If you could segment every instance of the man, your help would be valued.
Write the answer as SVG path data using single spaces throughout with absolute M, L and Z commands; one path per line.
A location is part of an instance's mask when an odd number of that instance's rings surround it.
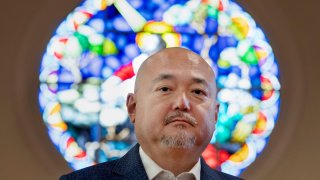
M 219 105 L 216 100 L 216 95 L 217 91 L 216 87 L 214 74 L 210 66 L 198 55 L 193 52 L 183 48 L 176 47 L 164 49 L 148 58 L 141 66 L 137 74 L 134 93 L 127 96 L 127 107 L 130 119 L 134 126 L 138 144 L 129 151 L 125 156 L 118 160 L 100 164 L 77 171 L 61 177 L 62 180 L 67 179 L 137 179 L 141 180 L 154 179 L 179 179 L 183 180 L 194 179 L 212 179 L 216 180 L 225 179 L 239 179 L 239 178 L 211 169 L 200 156 L 209 143 L 212 137 L 214 131 Z

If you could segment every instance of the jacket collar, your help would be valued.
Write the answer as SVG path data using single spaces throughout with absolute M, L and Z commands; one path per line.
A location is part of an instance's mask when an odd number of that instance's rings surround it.
M 148 178 L 145 170 L 140 157 L 139 152 L 139 144 L 137 144 L 131 149 L 130 149 L 128 153 L 121 158 L 117 162 L 112 170 L 113 172 L 129 179 L 135 179 L 144 180 L 148 180 Z
M 220 175 L 219 176 L 218 172 L 213 169 L 206 164 L 205 160 L 201 157 L 201 177 L 200 179 L 202 180 L 215 179 L 219 180 L 222 179 Z

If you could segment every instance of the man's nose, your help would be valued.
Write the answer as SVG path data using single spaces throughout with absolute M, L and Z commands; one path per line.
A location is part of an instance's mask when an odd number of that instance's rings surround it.
M 185 111 L 189 111 L 190 109 L 190 102 L 188 98 L 185 93 L 183 93 L 179 94 L 175 99 L 174 97 L 173 109 L 176 110 Z

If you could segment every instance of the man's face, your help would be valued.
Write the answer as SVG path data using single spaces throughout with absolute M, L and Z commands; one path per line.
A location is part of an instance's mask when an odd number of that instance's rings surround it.
M 139 142 L 146 152 L 166 148 L 184 149 L 201 153 L 210 141 L 214 130 L 218 106 L 216 102 L 216 88 L 214 80 L 214 75 L 210 67 L 198 56 L 190 51 L 178 48 L 164 50 L 151 58 L 142 66 L 141 72 L 138 73 L 135 94 L 128 95 L 128 109 L 131 121 L 134 123 L 136 135 Z

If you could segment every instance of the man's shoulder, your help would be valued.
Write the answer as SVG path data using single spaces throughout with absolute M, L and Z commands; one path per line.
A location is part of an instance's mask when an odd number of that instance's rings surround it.
M 60 180 L 81 179 L 99 179 L 111 177 L 115 178 L 116 174 L 113 173 L 113 169 L 115 165 L 116 165 L 118 160 L 115 160 L 111 161 L 98 164 L 75 171 L 68 174 L 64 175 L 60 177 Z
M 143 179 L 147 179 L 147 175 L 142 164 L 139 154 L 139 145 L 137 144 L 127 152 L 124 156 L 119 159 L 102 163 L 82 169 L 63 176 L 61 176 L 60 180 L 74 180 L 74 179 L 78 180 L 87 179 L 91 180 L 106 179 L 118 180 L 119 179 L 137 179 L 141 180 Z
M 241 178 L 228 174 L 225 173 L 217 170 L 215 170 L 209 167 L 204 160 L 205 159 L 201 159 L 201 167 L 202 165 L 201 172 L 201 179 L 208 180 L 206 179 L 223 180 L 242 180 Z
M 237 177 L 223 172 L 215 170 L 217 174 L 218 172 L 219 176 L 220 177 L 222 178 L 220 179 L 227 180 L 242 180 L 242 178 Z

